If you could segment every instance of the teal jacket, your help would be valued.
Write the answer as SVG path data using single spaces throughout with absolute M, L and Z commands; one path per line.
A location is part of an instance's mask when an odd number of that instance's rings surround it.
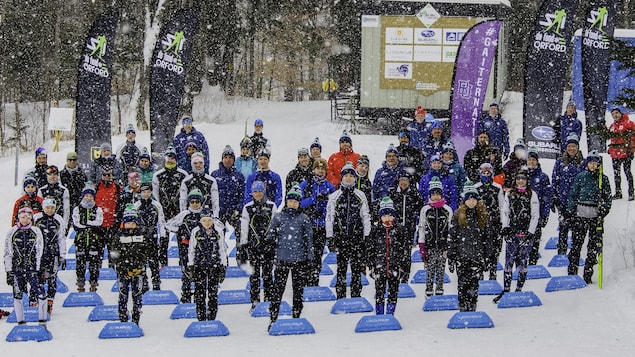
M 569 212 L 575 212 L 577 204 L 580 204 L 596 206 L 601 203 L 607 213 L 610 210 L 612 201 L 612 193 L 610 184 L 607 176 L 602 174 L 601 197 L 599 191 L 599 173 L 585 170 L 576 175 L 569 193 L 568 208 Z

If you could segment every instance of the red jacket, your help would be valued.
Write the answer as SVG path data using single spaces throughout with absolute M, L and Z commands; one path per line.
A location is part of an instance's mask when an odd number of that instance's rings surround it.
M 42 207 L 43 198 L 36 195 L 30 196 L 27 193 L 16 200 L 14 205 L 11 226 L 15 225 L 18 220 L 17 214 L 19 209 L 25 207 L 30 207 L 33 211 L 33 216 L 41 211 Z
M 101 180 L 95 187 L 96 193 L 95 204 L 101 208 L 103 212 L 103 222 L 101 226 L 105 228 L 110 228 L 114 226 L 119 194 L 122 189 L 120 186 L 113 182 L 107 185 Z
M 350 150 L 345 151 L 341 150 L 331 155 L 328 160 L 327 180 L 333 184 L 337 188 L 340 182 L 341 178 L 340 172 L 346 163 L 347 162 L 351 162 L 356 169 L 357 162 L 360 158 L 360 154 L 353 152 L 351 148 Z
M 629 119 L 628 115 L 624 113 L 621 118 L 610 125 L 609 130 L 612 135 L 609 145 L 608 152 L 613 159 L 626 158 L 629 153 L 635 153 L 635 124 Z

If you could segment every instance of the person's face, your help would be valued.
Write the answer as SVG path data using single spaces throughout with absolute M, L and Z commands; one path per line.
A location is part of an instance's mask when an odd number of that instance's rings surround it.
M 319 147 L 315 146 L 310 150 L 312 158 L 317 158 L 321 157 L 321 151 Z
M 516 180 L 516 186 L 520 188 L 526 187 L 527 185 L 527 177 L 523 176 L 517 176 L 515 182 Z
M 575 113 L 576 112 L 576 108 L 573 106 L 567 106 L 566 111 L 567 115 L 571 115 Z
M 478 135 L 477 141 L 480 146 L 486 146 L 489 142 L 489 138 L 487 134 L 486 134 L 483 133 Z
M 47 156 L 45 155 L 39 155 L 36 159 L 36 163 L 42 165 L 47 163 Z
M 128 132 L 127 134 L 126 132 L 126 137 L 127 141 L 131 142 L 134 141 L 135 141 L 136 135 L 134 132 Z
M 499 111 L 497 107 L 495 106 L 490 106 L 489 109 L 489 115 L 493 117 L 497 115 L 498 115 Z
M 588 170 L 592 172 L 595 172 L 599 166 L 599 163 L 594 161 L 588 161 L 587 166 Z
M 389 166 L 396 166 L 399 161 L 399 160 L 398 156 L 394 153 L 390 152 L 391 153 L 386 154 L 386 161 Z
M 408 189 L 410 186 L 410 180 L 407 178 L 401 177 L 403 178 L 399 178 L 399 182 L 398 184 L 401 189 L 404 190 Z
M 436 160 L 431 162 L 431 168 L 434 170 L 439 170 L 441 169 L 443 165 L 441 161 Z
M 340 150 L 345 151 L 349 151 L 351 149 L 352 145 L 350 143 L 346 142 L 342 142 L 341 144 L 340 142 Z
M 452 152 L 450 151 L 448 151 L 442 154 L 444 160 L 448 161 L 452 161 L 454 160 L 454 156 Z
M 202 217 L 200 221 L 202 226 L 206 229 L 210 229 L 213 225 L 214 221 L 213 222 L 213 218 L 209 217 Z
M 109 150 L 102 150 L 101 152 L 101 156 L 104 157 L 109 157 L 111 155 L 111 151 Z
M 150 190 L 146 189 L 146 190 L 141 191 L 141 197 L 146 200 L 151 198 L 152 194 L 152 190 Z
M 353 174 L 347 173 L 342 178 L 342 183 L 343 181 L 346 185 L 350 185 L 354 183 L 356 178 L 355 177 Z
M 259 134 L 263 132 L 263 125 L 255 125 L 254 128 L 255 133 Z
M 527 160 L 527 164 L 529 168 L 533 169 L 537 167 L 538 163 L 538 160 L 532 157 L 529 157 Z
M 82 200 L 86 202 L 90 202 L 94 201 L 94 196 L 91 194 L 85 194 L 82 199 Z
M 526 149 L 520 148 L 514 151 L 515 157 L 521 160 L 526 160 L 528 154 Z
M 30 224 L 32 220 L 32 215 L 28 213 L 22 213 L 18 215 L 18 219 L 20 223 L 20 225 L 25 226 Z
M 317 166 L 313 171 L 314 174 L 320 177 L 322 177 L 326 175 L 326 168 L 325 168 L 322 166 Z
M 196 151 L 196 147 L 192 145 L 188 145 L 190 146 L 186 146 L 186 153 L 189 157 L 190 156 Z
M 384 222 L 390 222 L 394 221 L 394 216 L 390 214 L 385 214 L 381 216 L 381 221 Z
M 241 155 L 246 156 L 250 155 L 250 151 L 249 147 L 242 147 L 241 150 Z
M 430 194 L 430 201 L 433 202 L 437 202 L 441 200 L 442 199 L 442 195 L 437 192 L 435 192 Z
M 137 228 L 137 224 L 135 222 L 131 221 L 127 222 L 126 222 L 123 224 L 125 229 L 132 229 Z
M 267 169 L 269 164 L 269 158 L 268 158 L 265 156 L 259 156 L 258 159 L 258 164 L 259 168 L 263 169 Z
M 439 139 L 441 137 L 443 130 L 440 128 L 433 128 L 431 132 L 433 137 L 436 139 Z
M 51 174 L 47 174 L 47 180 L 49 183 L 53 183 L 57 182 L 58 178 L 58 174 L 56 173 L 49 173 Z
M 192 123 L 185 123 L 184 125 L 183 123 L 183 128 L 185 132 L 185 133 L 189 134 L 192 130 L 193 126 Z
M 105 181 L 112 181 L 113 177 L 113 174 L 110 172 L 106 172 L 102 173 L 102 180 Z
M 569 143 L 566 147 L 566 151 L 569 156 L 575 156 L 578 152 L 579 148 L 577 144 L 573 143 Z
M 176 158 L 171 156 L 167 156 L 166 159 L 166 164 L 175 165 L 177 162 Z
M 37 187 L 35 185 L 31 184 L 27 184 L 24 190 L 25 190 L 26 193 L 34 193 L 37 189 Z
M 488 170 L 490 169 L 486 169 L 482 171 L 481 170 L 480 175 L 485 176 L 491 176 L 492 174 L 492 172 Z
M 309 165 L 310 159 L 308 155 L 302 155 L 298 158 L 298 162 L 301 166 L 305 167 Z
M 399 141 L 400 145 L 404 145 L 405 146 L 409 144 L 409 138 L 407 137 L 408 136 L 403 135 L 399 136 Z
M 478 201 L 474 198 L 471 197 L 465 201 L 466 206 L 471 209 L 473 209 L 478 203 Z
M 222 163 L 225 168 L 229 168 L 233 167 L 234 163 L 235 160 L 234 160 L 233 156 L 229 155 L 225 155 L 222 159 Z
M 144 169 L 145 169 L 149 168 L 150 164 L 150 160 L 144 157 L 139 160 L 139 166 Z
M 130 187 L 131 188 L 135 189 L 139 187 L 140 185 L 140 178 L 137 176 L 129 176 L 128 179 L 128 183 Z
M 296 209 L 298 209 L 300 204 L 297 200 L 292 199 L 288 199 L 286 202 L 286 206 L 289 208 Z
M 77 165 L 77 159 L 67 159 L 66 164 L 67 167 L 71 169 L 74 169 Z
M 612 117 L 614 121 L 617 121 L 621 119 L 623 114 L 616 110 L 615 110 L 611 112 Z
M 414 117 L 417 123 L 423 123 L 424 119 L 425 119 L 425 115 L 423 114 L 416 114 L 415 117 Z
M 358 173 L 362 175 L 366 175 L 367 174 L 369 170 L 369 166 L 365 164 L 358 164 L 356 169 Z
M 265 195 L 265 193 L 261 191 L 254 191 L 253 193 L 252 191 L 252 196 L 255 201 L 262 201 Z
M 194 210 L 197 210 L 201 208 L 201 204 L 202 204 L 200 200 L 198 199 L 191 199 L 189 202 L 190 208 Z
M 56 206 L 52 205 L 48 205 L 43 207 L 43 210 L 46 215 L 51 216 L 55 214 L 56 210 Z
M 193 168 L 197 170 L 198 171 L 202 170 L 204 167 L 204 162 L 200 160 L 198 160 L 192 163 Z

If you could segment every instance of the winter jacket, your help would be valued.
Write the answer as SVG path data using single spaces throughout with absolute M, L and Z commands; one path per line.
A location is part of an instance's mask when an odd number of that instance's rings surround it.
M 66 222 L 63 219 L 58 213 L 51 216 L 42 213 L 38 213 L 33 217 L 34 225 L 41 230 L 43 237 L 43 251 L 41 265 L 44 266 L 54 264 L 56 268 L 60 259 L 65 259 L 66 253 L 66 238 L 64 234 Z
M 271 146 L 268 140 L 268 139 L 263 136 L 263 133 L 255 133 L 250 137 L 251 143 L 250 147 L 253 155 L 256 156 L 261 149 L 267 149 L 270 153 L 271 151 Z
M 551 181 L 554 192 L 554 199 L 551 203 L 556 205 L 560 211 L 567 210 L 570 189 L 577 174 L 584 170 L 582 153 L 579 151 L 572 159 L 565 151 L 561 158 L 556 159 L 553 169 Z
M 402 190 L 401 187 L 397 186 L 396 190 L 391 193 L 390 196 L 393 202 L 394 208 L 397 213 L 394 221 L 407 228 L 408 231 L 414 233 L 414 231 L 420 211 L 424 204 L 419 192 L 412 186 L 409 186 L 406 190 Z M 414 239 L 411 235 L 410 240 Z
M 534 234 L 538 225 L 538 221 L 540 217 L 540 203 L 537 194 L 528 187 L 526 193 L 520 193 L 515 188 L 505 193 L 501 215 L 502 228 L 511 228 L 512 232 L 516 234 Z
M 152 162 L 149 167 L 145 169 L 140 167 L 141 166 L 137 166 L 137 170 L 140 174 L 140 182 L 152 182 L 152 180 L 156 171 L 156 167 Z
M 37 188 L 42 187 L 48 183 L 47 178 L 46 170 L 48 169 L 48 164 L 37 164 L 37 162 L 34 168 L 33 168 L 25 174 L 25 178 L 27 176 L 31 176 L 35 178 L 37 183 Z
M 418 183 L 423 174 L 427 171 L 429 165 L 428 164 L 429 160 L 424 157 L 422 151 L 416 147 L 409 145 L 400 145 L 396 148 L 399 153 L 399 160 L 402 165 L 407 172 L 411 174 L 413 178 L 411 183 L 415 184 Z
M 75 238 L 76 242 L 84 239 L 86 242 L 85 246 L 90 246 L 91 241 L 100 242 L 100 236 L 102 231 L 100 227 L 103 225 L 104 216 L 102 208 L 96 204 L 90 208 L 85 208 L 80 204 L 73 209 L 72 217 L 74 230 L 78 233 Z
M 191 190 L 195 188 L 199 189 L 203 195 L 204 199 L 202 203 L 202 207 L 208 207 L 212 210 L 214 217 L 219 217 L 220 208 L 219 199 L 219 191 L 216 179 L 210 175 L 205 173 L 197 174 L 199 173 L 192 173 L 183 179 L 181 183 L 179 196 L 180 210 L 183 211 L 187 209 L 188 205 L 188 195 Z
M 88 180 L 93 183 L 99 182 L 102 178 L 102 174 L 105 166 L 111 169 L 113 173 L 113 180 L 121 185 L 123 182 L 123 167 L 120 160 L 117 159 L 113 154 L 108 157 L 100 157 L 95 159 L 90 167 L 88 175 Z
M 176 151 L 177 155 L 177 162 L 181 163 L 186 161 L 189 162 L 190 160 L 187 156 L 185 148 L 188 141 L 192 141 L 196 143 L 197 151 L 203 153 L 204 157 L 204 162 L 205 172 L 209 172 L 210 166 L 209 155 L 209 151 L 207 142 L 203 134 L 192 127 L 191 133 L 187 134 L 184 129 L 185 128 L 181 128 L 180 132 L 176 135 L 173 141 L 173 145 Z M 189 169 L 185 171 L 190 172 Z
M 35 192 L 32 194 L 26 194 L 17 199 L 14 204 L 12 217 L 11 226 L 15 225 L 18 221 L 18 217 L 17 215 L 20 208 L 26 207 L 30 207 L 33 211 L 34 214 L 36 214 L 42 210 L 42 206 L 41 205 L 43 201 L 42 197 L 37 196 Z
M 567 144 L 567 139 L 570 133 L 575 133 L 580 139 L 582 134 L 582 125 L 581 121 L 577 117 L 577 112 L 575 112 L 570 116 L 565 113 L 562 116 L 560 122 L 560 137 L 561 151 L 565 152 Z
M 81 200 L 81 193 L 86 183 L 87 179 L 86 175 L 83 170 L 78 167 L 71 169 L 66 166 L 60 171 L 59 177 L 62 184 L 68 189 L 69 193 L 70 205 L 70 209 L 78 205 Z
M 23 227 L 15 224 L 9 231 L 5 240 L 4 262 L 5 272 L 12 272 L 23 273 L 39 271 L 40 269 L 44 242 L 41 230 L 37 227 L 30 225 Z
M 322 179 L 317 179 L 314 177 L 309 180 L 305 181 L 300 184 L 304 197 L 300 203 L 300 207 L 303 211 L 312 221 L 313 226 L 320 227 L 324 227 L 325 223 L 326 209 L 329 195 L 335 192 L 335 187 L 323 177 Z
M 38 189 L 38 196 L 42 197 L 43 200 L 50 197 L 55 199 L 56 203 L 56 213 L 62 216 L 65 222 L 69 222 L 71 209 L 70 204 L 70 197 L 68 189 L 61 184 L 60 185 L 59 180 L 52 184 L 50 183 Z
M 271 221 L 271 224 L 267 232 L 267 241 L 276 246 L 276 262 L 305 262 L 314 260 L 313 239 L 313 232 L 309 217 L 297 209 L 292 209 L 285 206 L 282 211 L 274 216 Z
M 510 153 L 509 134 L 508 127 L 506 121 L 502 119 L 501 115 L 498 114 L 494 117 L 487 115 L 479 122 L 478 129 L 478 133 L 485 131 L 489 134 L 490 141 L 490 145 L 497 147 L 502 156 L 505 157 Z
M 187 156 L 187 153 L 186 155 L 182 157 L 177 160 L 177 167 L 185 171 L 188 175 L 192 173 L 193 171 L 192 172 L 191 156 Z M 204 172 L 208 172 L 208 171 L 204 169 L 203 168 Z
M 450 162 L 443 161 L 449 176 L 453 177 L 455 183 L 455 187 L 458 192 L 462 192 L 464 184 L 467 180 L 467 175 L 466 171 L 457 160 L 453 160 Z M 454 153 L 454 157 L 458 157 L 455 151 Z
M 121 228 L 118 235 L 114 237 L 111 247 L 113 254 L 110 255 L 115 257 L 117 276 L 127 276 L 134 277 L 145 273 L 145 268 L 148 261 L 148 243 L 143 234 L 140 228 L 129 229 Z
M 127 205 L 134 205 L 134 203 L 141 199 L 141 194 L 140 187 L 134 190 L 129 187 L 131 186 L 125 186 L 120 193 L 119 198 L 117 202 L 115 220 L 115 226 L 119 227 L 123 217 L 125 209 Z
M 95 187 L 96 193 L 95 200 L 95 204 L 100 207 L 103 212 L 103 220 L 102 227 L 107 228 L 115 226 L 116 222 L 116 216 L 118 209 L 121 211 L 118 201 L 123 189 L 118 184 L 111 182 L 99 181 Z
M 474 186 L 477 190 L 479 194 L 481 202 L 483 202 L 487 212 L 490 224 L 500 227 L 501 223 L 500 214 L 504 201 L 504 191 L 501 185 L 495 182 L 488 183 L 486 184 L 482 182 L 477 182 Z
M 342 187 L 329 196 L 327 204 L 325 223 L 326 237 L 338 239 L 337 246 L 346 246 L 357 247 L 364 244 L 363 238 L 368 236 L 371 230 L 369 208 L 365 194 L 359 190 L 353 188 Z
M 381 168 L 376 171 L 373 181 L 372 192 L 372 204 L 374 204 L 383 198 L 389 196 L 396 189 L 399 177 L 404 170 L 403 165 L 399 163 L 393 167 L 389 167 L 385 161 L 382 164 Z
M 551 206 L 553 197 L 553 188 L 551 185 L 549 178 L 546 174 L 542 172 L 540 164 L 534 169 L 529 169 L 529 184 L 533 192 L 537 193 L 540 204 L 540 218 L 548 218 L 550 213 Z
M 136 208 L 141 222 L 140 227 L 142 232 L 148 241 L 152 239 L 156 242 L 158 237 L 166 237 L 167 233 L 165 227 L 166 222 L 162 207 L 158 201 L 151 199 L 153 198 L 145 199 L 141 198 L 134 203 L 135 208 Z
M 191 232 L 198 226 L 201 215 L 202 208 L 197 210 L 189 208 L 179 213 L 177 216 L 176 216 L 166 222 L 165 226 L 166 230 L 172 232 L 176 232 L 178 240 L 183 244 L 187 245 L 191 236 Z
M 245 186 L 245 192 L 244 197 L 245 203 L 249 202 L 252 198 L 251 191 L 251 186 L 254 181 L 263 181 L 265 185 L 265 194 L 268 199 L 276 203 L 276 206 L 280 207 L 282 203 L 283 189 L 281 178 L 277 173 L 270 170 L 260 170 L 260 169 L 251 174 L 247 179 Z
M 609 130 L 611 133 L 610 144 L 609 142 L 608 152 L 613 159 L 627 158 L 631 154 L 635 152 L 635 123 L 629 119 L 628 115 L 624 113 L 620 119 L 614 122 L 609 126 Z
M 451 207 L 454 212 L 458 207 L 458 192 L 455 187 L 455 182 L 452 176 L 448 175 L 444 167 L 440 170 L 436 170 L 430 169 L 427 174 L 423 176 L 419 183 L 418 189 L 424 202 L 429 202 L 429 184 L 433 177 L 438 176 L 443 186 L 444 199 L 445 197 L 447 204 Z
M 257 170 L 257 161 L 254 157 L 250 156 L 244 156 L 240 155 L 242 156 L 237 157 L 235 161 L 235 166 L 238 171 L 243 174 L 245 178 L 249 177 L 253 172 Z
M 451 142 L 450 138 L 449 138 L 442 134 L 441 138 L 437 141 L 430 133 L 424 142 L 423 152 L 426 158 L 430 159 L 434 155 L 440 155 L 444 144 Z
M 515 176 L 518 171 L 524 166 L 526 166 L 526 160 L 518 159 L 514 153 L 510 153 L 510 159 L 504 164 L 503 168 L 503 172 L 505 176 L 503 187 L 506 189 L 511 189 L 515 184 Z
M 365 194 L 367 201 L 369 205 L 372 200 L 372 182 L 369 178 L 368 175 L 364 176 L 362 176 L 358 174 L 357 180 L 356 181 L 355 188 L 361 191 Z M 338 188 L 334 186 L 336 189 Z
M 277 213 L 277 207 L 274 202 L 269 200 L 257 201 L 252 200 L 243 207 L 241 218 L 241 232 L 239 246 L 247 247 L 250 254 L 266 254 L 273 253 L 273 244 L 269 243 L 266 238 L 267 234 L 272 218 Z
M 420 217 L 418 227 L 418 243 L 424 243 L 426 250 L 436 249 L 440 251 L 444 251 L 447 250 L 447 241 L 453 212 L 451 208 L 445 204 L 441 207 L 434 207 L 427 203 L 420 211 Z
M 188 249 L 188 265 L 200 267 L 217 267 L 221 265 L 228 266 L 228 256 L 224 234 L 225 226 L 220 220 L 215 218 L 214 224 L 208 232 L 201 224 L 192 230 L 190 238 L 190 243 Z
M 114 153 L 116 157 L 118 157 L 121 162 L 122 167 L 125 172 L 129 172 L 130 168 L 134 168 L 138 166 L 139 158 L 144 149 L 141 145 L 137 144 L 136 141 L 127 141 L 127 139 L 124 143 L 120 144 Z
M 568 211 L 574 213 L 576 212 L 576 205 L 580 204 L 588 206 L 594 206 L 598 207 L 600 204 L 604 212 L 608 213 L 612 204 L 612 193 L 610 184 L 606 175 L 602 175 L 602 188 L 600 193 L 599 182 L 599 172 L 591 172 L 585 169 L 576 176 L 569 192 Z
M 398 276 L 402 267 L 404 267 L 407 261 L 411 259 L 410 254 L 410 250 L 412 237 L 409 237 L 404 227 L 394 222 L 392 225 L 386 226 L 380 222 L 371 231 L 369 248 L 367 253 L 370 258 L 370 266 L 373 267 L 376 276 L 390 276 L 388 275 Z
M 219 168 L 211 173 L 211 176 L 215 178 L 218 186 L 219 202 L 219 217 L 223 217 L 227 214 L 231 214 L 234 210 L 239 215 L 244 204 L 245 184 L 245 178 L 235 167 L 225 168 L 221 161 L 219 164 Z
M 494 172 L 494 176 L 503 172 L 502 165 L 502 159 L 497 147 L 492 145 L 480 146 L 477 144 L 475 147 L 467 151 L 463 159 L 464 167 L 468 178 L 473 182 L 480 182 L 480 175 L 479 169 L 482 163 L 489 163 L 493 166 Z M 490 160 L 490 156 L 491 154 L 495 155 L 494 160 Z
M 448 237 L 448 259 L 462 265 L 475 266 L 483 266 L 486 258 L 491 254 L 488 250 L 491 245 L 491 236 L 488 232 L 488 226 L 480 224 L 478 214 L 478 206 L 474 208 L 469 208 L 463 204 L 453 214 Z
M 288 173 L 285 182 L 285 192 L 289 192 L 292 187 L 294 182 L 300 184 L 306 180 L 311 180 L 313 176 L 312 170 L 310 165 L 306 167 L 302 167 L 298 163 L 295 168 Z
M 351 162 L 356 169 L 357 162 L 360 158 L 360 154 L 353 152 L 352 148 L 349 150 L 341 150 L 331 155 L 328 160 L 327 180 L 331 182 L 334 187 L 338 188 L 340 183 L 341 177 L 341 170 L 347 162 Z
M 409 123 L 405 130 L 409 130 L 410 136 L 409 145 L 416 148 L 421 151 L 423 151 L 425 141 L 428 137 L 430 133 L 430 127 L 433 122 L 427 121 L 420 123 L 414 121 Z
M 180 194 L 180 185 L 184 178 L 189 175 L 182 169 L 176 167 L 171 169 L 164 168 L 156 172 L 152 179 L 153 194 L 154 198 L 162 205 L 164 213 L 167 219 L 169 219 L 177 215 L 180 211 L 180 206 L 179 202 Z

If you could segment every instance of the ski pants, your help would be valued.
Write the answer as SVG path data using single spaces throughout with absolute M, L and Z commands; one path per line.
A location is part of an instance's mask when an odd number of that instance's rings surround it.
M 324 226 L 313 226 L 313 237 L 314 259 L 310 264 L 307 286 L 319 286 L 319 280 L 320 274 L 322 267 L 322 261 L 323 253 L 326 243 L 326 231 Z
M 514 235 L 506 239 L 505 263 L 504 268 L 504 291 L 510 292 L 514 264 L 518 269 L 518 277 L 516 290 L 521 291 L 526 279 L 529 255 L 532 247 L 533 241 L 525 236 Z
M 194 266 L 194 283 L 195 287 L 194 298 L 196 306 L 196 313 L 198 321 L 215 320 L 218 310 L 218 292 L 219 276 L 221 272 L 219 267 L 206 267 Z M 206 298 L 207 300 L 207 307 L 206 304 Z
M 13 271 L 14 276 L 13 287 L 13 299 L 14 309 L 16 316 L 16 321 L 19 322 L 25 321 L 24 310 L 24 306 L 22 301 L 23 295 L 28 292 L 30 304 L 33 307 L 36 303 L 38 307 L 38 314 L 39 320 L 46 320 L 46 310 L 47 306 L 43 288 L 38 282 L 39 271 Z M 31 290 L 27 290 L 27 283 L 29 284 Z
M 361 274 L 365 266 L 364 263 L 364 248 L 338 243 L 337 256 L 336 289 L 336 295 L 338 300 L 346 297 L 346 275 L 349 262 L 351 267 L 351 281 L 350 285 L 351 289 L 351 297 L 360 297 L 362 289 Z M 338 241 L 342 242 L 339 238 Z
M 249 278 L 250 286 L 250 292 L 251 302 L 260 302 L 260 277 L 262 280 L 264 291 L 264 301 L 271 301 L 274 289 L 273 276 L 273 271 L 274 253 L 269 253 L 253 252 L 249 249 L 249 257 L 253 270 L 253 271 Z
M 588 233 L 589 239 L 587 245 L 587 257 L 584 266 L 592 268 L 597 262 L 598 255 L 602 250 L 603 241 L 602 236 L 602 230 L 598 230 L 598 218 L 587 218 L 577 217 L 576 220 L 577 224 L 574 225 L 572 240 L 572 247 L 568 256 L 569 260 L 568 273 L 571 275 L 577 274 L 579 261 L 583 244 Z
M 631 170 L 631 165 L 632 159 L 628 158 L 616 158 L 612 159 L 612 164 L 614 172 L 615 188 L 615 193 L 621 193 L 621 172 L 622 166 L 628 183 L 628 191 L 629 195 L 632 195 L 634 191 L 633 180 L 633 176 Z
M 459 261 L 456 266 L 456 270 L 458 281 L 458 297 L 459 309 L 461 312 L 470 311 L 475 311 L 477 303 L 478 297 L 479 278 L 480 278 L 482 266 L 478 262 L 464 261 Z
M 141 311 L 142 306 L 143 282 L 145 274 L 140 274 L 133 276 L 124 273 L 118 275 L 119 296 L 118 301 L 118 313 L 121 322 L 128 322 L 128 311 L 127 306 L 129 297 L 129 293 L 131 293 L 133 302 L 133 311 L 132 315 L 133 321 L 138 321 Z
M 299 317 L 303 308 L 303 292 L 305 285 L 306 287 L 305 280 L 306 272 L 309 261 L 304 262 L 276 262 L 274 270 L 274 286 L 273 297 L 270 306 L 270 311 L 271 321 L 276 321 L 278 317 L 282 296 L 284 292 L 289 273 L 289 270 L 291 272 L 293 295 L 292 311 L 294 317 Z
M 57 276 L 59 264 L 58 257 L 54 257 L 53 261 L 47 262 L 42 261 L 40 269 L 39 277 L 40 281 L 39 282 L 43 289 L 45 284 L 48 283 L 46 294 L 47 299 L 54 299 L 57 291 Z
M 388 293 L 387 304 L 396 304 L 398 297 L 398 292 L 400 281 L 397 276 L 389 273 L 387 275 L 385 272 L 375 277 L 375 291 L 376 289 L 375 300 L 377 305 L 383 305 L 385 300 L 386 287 L 388 287 Z
M 436 286 L 437 290 L 443 289 L 444 279 L 444 275 L 446 263 L 446 258 L 443 257 L 443 251 L 437 248 L 433 248 L 428 250 L 427 264 L 426 285 L 426 290 L 430 291 L 434 290 L 433 287 L 434 282 L 436 281 Z
M 102 244 L 96 239 L 85 239 L 78 236 L 75 240 L 76 252 L 76 277 L 78 286 L 84 286 L 86 281 L 85 274 L 86 276 L 86 263 L 88 263 L 89 277 L 89 283 L 92 285 L 98 285 L 99 271 L 102 262 L 103 250 Z
M 191 289 L 192 279 L 193 272 L 191 267 L 188 267 L 188 258 L 189 240 L 186 244 L 181 240 L 177 240 L 179 259 L 179 264 L 183 273 L 181 279 L 182 284 L 181 288 L 182 292 L 182 297 L 187 300 L 191 300 L 192 293 Z

